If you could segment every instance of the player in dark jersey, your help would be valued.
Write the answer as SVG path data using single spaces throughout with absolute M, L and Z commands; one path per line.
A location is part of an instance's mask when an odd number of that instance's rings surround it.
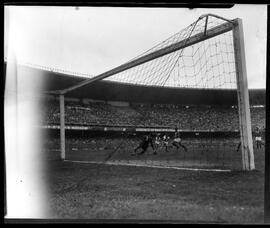
M 174 139 L 172 145 L 176 147 L 177 149 L 178 150 L 180 146 L 187 152 L 187 150 L 186 146 L 184 146 L 181 142 L 180 134 L 177 127 L 175 127 Z
M 154 152 L 155 155 L 156 153 L 156 151 L 153 144 L 153 140 L 151 136 L 152 135 L 146 135 L 144 136 L 142 141 L 138 147 L 134 149 L 134 153 L 131 155 L 135 155 L 137 150 L 142 149 L 142 151 L 138 153 L 137 154 L 137 155 L 141 155 L 145 153 L 147 151 L 149 144 L 150 144 Z

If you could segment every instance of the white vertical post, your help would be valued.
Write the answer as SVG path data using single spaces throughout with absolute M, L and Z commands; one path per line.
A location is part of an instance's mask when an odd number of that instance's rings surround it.
M 64 95 L 60 95 L 60 138 L 61 154 L 61 160 L 65 160 L 65 109 L 64 105 L 65 107 L 64 100 Z
M 238 18 L 234 27 L 233 32 L 234 49 L 236 72 L 237 90 L 238 104 L 239 118 L 240 132 L 241 142 L 242 160 L 243 170 L 251 170 L 255 169 L 253 149 L 252 133 L 251 126 L 251 122 L 249 101 L 248 86 L 247 77 L 246 64 L 244 44 L 244 38 L 242 20 Z

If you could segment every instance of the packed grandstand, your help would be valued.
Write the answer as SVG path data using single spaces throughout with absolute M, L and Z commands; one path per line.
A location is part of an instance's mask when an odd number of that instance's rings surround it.
M 65 112 L 66 115 L 65 120 L 67 125 L 82 125 L 87 126 L 91 125 L 132 127 L 160 127 L 173 128 L 177 125 L 182 130 L 187 131 L 191 131 L 195 130 L 200 131 L 237 131 L 239 127 L 238 111 L 236 107 L 232 106 L 188 106 L 173 104 L 154 104 L 132 103 L 126 106 L 118 106 L 104 102 L 96 102 L 66 101 L 65 106 L 66 107 Z M 45 106 L 46 110 L 44 113 L 44 124 L 51 125 L 59 125 L 60 121 L 60 114 L 59 101 L 55 99 L 51 99 L 47 98 Z M 255 106 L 250 108 L 251 112 L 252 124 L 253 130 L 257 127 L 263 129 L 265 125 L 265 108 L 260 106 L 259 107 Z

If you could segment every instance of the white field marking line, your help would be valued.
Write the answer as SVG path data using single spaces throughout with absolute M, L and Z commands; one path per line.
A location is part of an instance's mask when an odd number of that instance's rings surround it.
M 146 165 L 134 164 L 122 163 L 108 162 L 104 163 L 102 162 L 98 162 L 92 161 L 94 162 L 88 161 L 83 161 L 67 160 L 63 160 L 66 162 L 80 163 L 87 164 L 98 164 L 111 165 L 134 166 L 143 167 L 156 168 L 171 169 L 182 170 L 197 171 L 218 172 L 230 172 L 233 170 L 229 170 L 223 169 L 225 170 L 219 169 L 208 169 L 192 168 L 176 167 L 170 166 L 172 167 L 166 167 L 151 165 Z

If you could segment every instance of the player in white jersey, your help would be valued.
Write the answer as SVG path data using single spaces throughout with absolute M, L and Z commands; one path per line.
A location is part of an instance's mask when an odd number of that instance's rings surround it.
M 255 141 L 256 147 L 257 149 L 261 149 L 262 145 L 264 145 L 264 143 L 262 137 L 262 133 L 259 128 L 260 127 L 256 127 L 256 129 L 253 135 L 255 136 Z M 239 151 L 241 146 L 241 142 L 240 141 L 237 148 L 237 152 Z
M 184 146 L 181 142 L 180 134 L 177 127 L 175 128 L 174 139 L 172 145 L 176 147 L 177 149 L 178 150 L 180 146 L 187 152 L 187 150 L 186 146 Z
M 161 142 L 160 133 L 157 133 L 154 139 L 154 147 L 155 149 L 154 154 L 157 154 L 157 151 L 161 145 Z
M 168 149 L 169 142 L 170 138 L 169 135 L 168 137 L 166 133 L 165 133 L 162 139 L 162 144 L 165 148 L 165 151 L 168 152 L 169 152 Z
M 256 148 L 259 149 L 261 148 L 263 144 L 261 131 L 260 131 L 259 127 L 256 127 L 256 129 L 254 133 L 255 138 Z

